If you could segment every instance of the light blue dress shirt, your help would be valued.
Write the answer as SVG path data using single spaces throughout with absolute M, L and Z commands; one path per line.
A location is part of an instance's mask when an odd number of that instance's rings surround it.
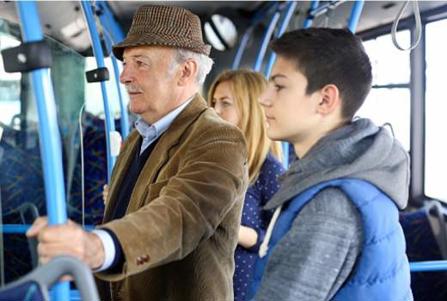
M 191 98 L 184 103 L 172 111 L 153 124 L 151 125 L 146 122 L 140 117 L 138 119 L 135 123 L 135 127 L 138 132 L 142 136 L 143 140 L 141 145 L 140 154 L 144 152 L 144 150 L 163 134 L 169 127 L 175 119 L 183 110 L 190 102 L 193 99 Z

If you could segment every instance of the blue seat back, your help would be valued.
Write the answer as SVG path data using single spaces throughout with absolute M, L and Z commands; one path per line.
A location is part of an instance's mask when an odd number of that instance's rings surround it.
M 407 248 L 407 256 L 411 262 L 416 261 L 439 260 L 443 259 L 441 252 L 433 232 L 428 216 L 428 210 L 423 208 L 413 212 L 400 214 L 400 221 L 405 235 Z M 413 272 L 411 275 L 411 285 L 415 301 L 443 301 L 447 300 L 447 272 Z

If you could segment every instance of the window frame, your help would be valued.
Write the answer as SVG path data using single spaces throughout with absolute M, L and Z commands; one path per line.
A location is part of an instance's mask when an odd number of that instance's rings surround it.
M 420 44 L 410 54 L 410 146 L 410 150 L 409 154 L 411 163 L 410 170 L 411 175 L 410 180 L 409 205 L 419 207 L 423 205 L 425 201 L 433 199 L 425 194 L 425 138 L 426 129 L 425 125 L 426 101 L 426 62 L 425 58 L 426 54 L 426 24 L 442 20 L 447 18 L 447 4 L 434 9 L 421 13 L 422 28 Z M 363 41 L 367 41 L 391 33 L 392 22 L 384 25 L 358 33 L 357 34 Z M 397 30 L 410 30 L 412 45 L 415 41 L 415 23 L 414 16 L 412 15 L 400 21 Z

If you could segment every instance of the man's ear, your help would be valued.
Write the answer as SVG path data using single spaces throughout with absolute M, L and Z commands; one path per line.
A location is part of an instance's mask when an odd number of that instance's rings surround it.
M 341 109 L 341 100 L 339 90 L 337 86 L 333 84 L 328 84 L 323 87 L 320 91 L 320 101 L 317 107 L 317 110 L 319 114 L 325 115 L 329 114 L 338 109 Z
M 189 59 L 181 65 L 179 79 L 178 78 L 178 83 L 180 86 L 184 86 L 189 83 L 195 81 L 197 76 L 198 68 L 196 61 L 192 60 L 193 59 Z

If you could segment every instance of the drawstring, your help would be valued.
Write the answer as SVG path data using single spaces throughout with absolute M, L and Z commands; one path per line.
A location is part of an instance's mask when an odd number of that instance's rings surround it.
M 268 246 L 274 227 L 277 220 L 281 211 L 282 205 L 280 205 L 275 211 L 267 229 L 265 237 L 259 248 L 259 254 L 260 258 L 262 258 L 267 254 L 268 250 Z

